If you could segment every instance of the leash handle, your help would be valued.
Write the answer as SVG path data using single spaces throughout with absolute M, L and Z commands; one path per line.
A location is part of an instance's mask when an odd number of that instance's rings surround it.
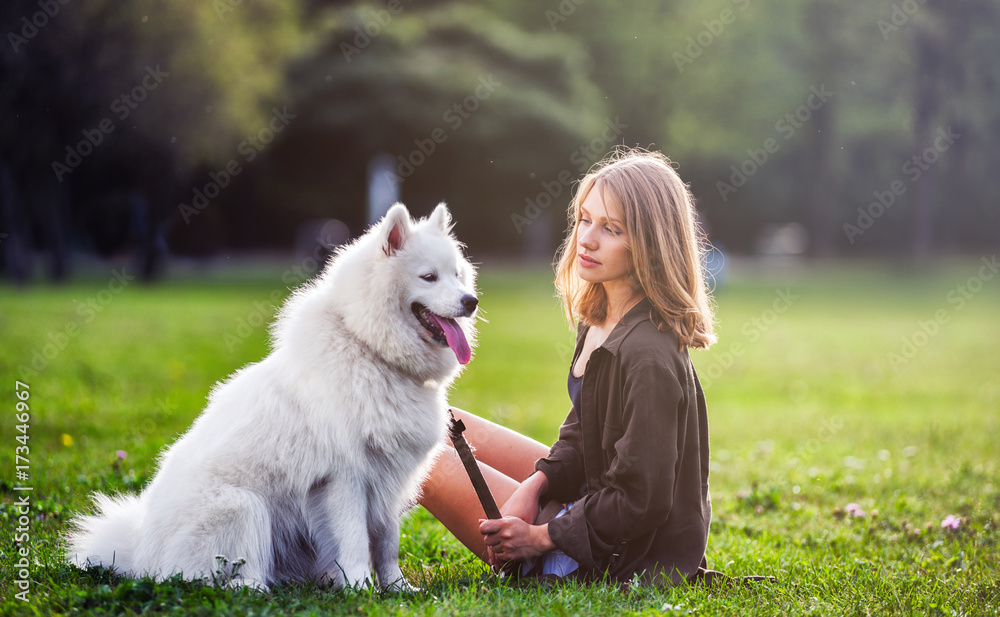
M 498 519 L 502 517 L 500 511 L 468 443 L 462 434 L 466 430 L 465 423 L 455 417 L 453 410 L 449 407 L 448 412 L 450 419 L 448 430 L 450 437 L 470 479 L 487 517 L 491 519 Z

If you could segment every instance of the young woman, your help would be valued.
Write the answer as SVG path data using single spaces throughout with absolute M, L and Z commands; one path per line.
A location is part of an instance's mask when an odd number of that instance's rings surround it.
M 691 195 L 665 156 L 658 153 L 623 149 L 602 162 L 582 180 L 571 204 L 571 229 L 561 248 L 555 282 L 570 320 L 578 324 L 577 343 L 569 371 L 568 386 L 572 407 L 552 448 L 466 412 L 456 410 L 504 517 L 487 521 L 456 453 L 450 448 L 441 454 L 425 483 L 421 503 L 474 552 L 494 567 L 520 560 L 519 572 L 629 581 L 637 575 L 645 582 L 683 582 L 704 568 L 711 509 L 708 486 L 709 448 L 705 398 L 686 349 L 708 347 L 715 342 L 712 309 L 701 260 L 704 243 L 697 226 Z

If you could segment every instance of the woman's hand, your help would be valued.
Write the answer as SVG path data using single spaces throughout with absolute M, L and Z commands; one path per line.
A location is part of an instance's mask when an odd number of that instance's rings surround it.
M 530 525 L 536 520 L 539 510 L 539 500 L 548 488 L 548 479 L 541 471 L 532 474 L 514 491 L 501 508 L 501 513 L 504 518 L 514 517 Z M 500 562 L 520 558 L 514 557 L 500 558 L 487 542 L 487 562 L 494 567 Z M 482 524 L 479 529 L 482 531 Z
M 481 519 L 479 528 L 484 537 L 484 541 L 489 550 L 489 561 L 491 566 L 498 566 L 501 562 L 522 560 L 538 556 L 550 551 L 556 548 L 548 533 L 547 524 L 539 526 L 531 525 L 519 518 L 511 516 L 505 516 L 500 519 Z

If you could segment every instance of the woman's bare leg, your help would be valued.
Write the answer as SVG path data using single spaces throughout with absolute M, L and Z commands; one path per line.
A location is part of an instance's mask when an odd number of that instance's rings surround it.
M 548 455 L 550 447 L 510 429 L 460 409 L 452 408 L 455 417 L 464 422 L 466 429 L 464 436 L 472 447 L 478 461 L 487 465 L 520 483 L 532 473 L 537 460 Z
M 550 448 L 516 432 L 464 411 L 455 409 L 455 415 L 466 425 L 465 438 L 473 447 L 481 470 L 497 503 L 502 506 L 523 480 L 534 471 L 534 461 L 547 455 Z M 465 469 L 456 451 L 449 446 L 441 449 L 423 486 L 419 502 L 468 548 L 485 561 L 485 545 L 479 530 L 479 519 L 485 518 L 485 514 Z

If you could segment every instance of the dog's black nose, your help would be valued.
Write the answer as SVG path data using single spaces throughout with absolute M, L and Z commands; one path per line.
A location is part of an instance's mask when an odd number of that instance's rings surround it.
M 471 314 L 477 308 L 478 302 L 478 298 L 475 296 L 470 294 L 462 297 L 461 303 L 467 314 Z

